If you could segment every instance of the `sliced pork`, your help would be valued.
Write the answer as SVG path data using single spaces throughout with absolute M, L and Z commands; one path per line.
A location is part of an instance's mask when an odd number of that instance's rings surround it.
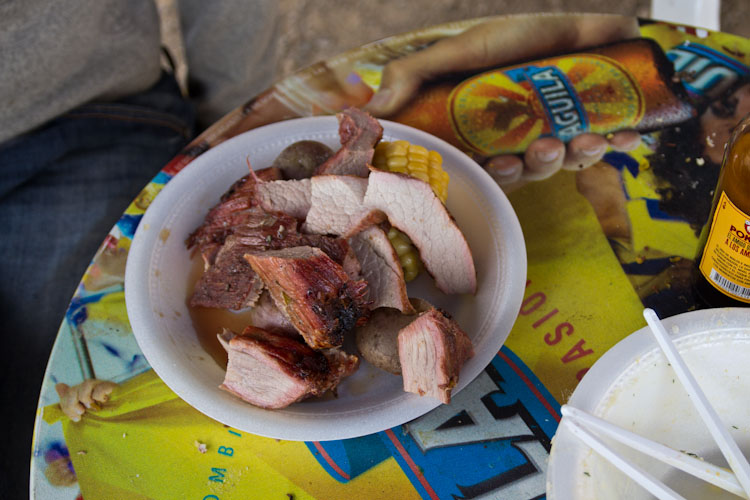
M 195 248 L 200 252 L 207 264 L 212 263 L 220 246 L 224 243 L 225 239 L 234 232 L 235 227 L 247 224 L 254 225 L 258 223 L 258 218 L 264 218 L 268 215 L 266 210 L 257 209 L 256 187 L 259 182 L 270 182 L 281 178 L 281 170 L 271 167 L 246 175 L 234 183 L 222 196 L 218 204 L 211 209 L 204 219 L 203 223 L 188 237 L 186 244 L 188 249 Z
M 307 233 L 341 235 L 347 237 L 358 232 L 364 228 L 383 221 L 385 217 L 381 211 L 366 208 L 363 204 L 368 182 L 365 178 L 347 175 L 324 175 L 312 177 L 311 182 L 311 190 L 310 209 L 302 229 Z
M 457 323 L 437 309 L 432 309 L 419 315 L 419 317 L 401 330 L 398 335 L 398 352 L 405 391 L 433 397 L 446 404 L 450 403 L 452 390 L 458 382 L 460 370 L 466 360 L 472 357 L 474 353 L 471 341 L 465 332 L 461 330 Z
M 472 255 L 468 243 L 448 211 L 426 182 L 406 175 L 373 169 L 368 179 L 368 187 L 363 201 L 366 207 L 383 211 L 391 224 L 406 234 L 417 248 L 428 272 L 432 275 L 438 288 L 447 294 L 460 293 L 476 293 L 476 274 Z
M 260 276 L 278 308 L 286 315 L 301 334 L 310 347 L 317 349 L 341 346 L 345 335 L 359 323 L 366 321 L 368 306 L 366 299 L 367 282 L 351 280 L 342 267 L 320 249 L 307 246 L 245 255 L 254 271 Z
M 299 180 L 278 180 L 267 182 L 260 182 L 256 184 L 254 196 L 257 203 L 267 211 L 272 212 L 281 212 L 304 221 L 310 209 L 311 201 L 311 183 L 310 179 L 301 179 Z
M 398 352 L 398 333 L 418 317 L 416 312 L 424 312 L 434 308 L 429 302 L 413 297 L 410 301 L 416 313 L 411 315 L 403 314 L 396 309 L 385 307 L 373 310 L 366 324 L 355 329 L 355 342 L 360 355 L 372 365 L 396 375 L 401 375 L 401 367 Z
M 253 327 L 248 327 L 241 335 L 237 335 L 227 329 L 218 337 L 228 354 L 228 363 L 225 378 L 220 387 L 250 403 L 263 408 L 279 409 L 311 396 L 316 396 L 336 388 L 342 378 L 352 373 L 358 367 L 358 358 L 339 351 L 327 353 L 318 352 L 303 343 L 282 335 L 278 335 Z
M 223 308 L 237 310 L 252 306 L 257 299 L 263 287 L 262 281 L 257 276 L 243 256 L 247 254 L 298 246 L 311 246 L 320 248 L 336 263 L 346 266 L 353 276 L 358 276 L 359 266 L 346 240 L 322 235 L 305 235 L 297 231 L 298 220 L 281 214 L 267 214 L 258 206 L 243 212 L 254 215 L 244 218 L 245 223 L 231 227 L 232 233 L 224 242 L 197 282 L 189 302 L 190 306 L 197 307 Z
M 369 176 L 369 169 L 374 153 L 374 146 L 382 138 L 383 128 L 377 120 L 367 113 L 357 108 L 349 108 L 336 115 L 339 121 L 339 133 L 342 146 L 338 151 L 317 169 L 316 175 L 327 174 L 341 174 L 365 177 Z
M 258 299 L 248 313 L 249 317 L 249 321 L 252 326 L 277 334 L 301 339 L 301 337 L 295 328 L 289 320 L 276 306 L 267 290 L 263 290 Z M 262 284 L 260 278 L 256 279 Z M 251 273 L 256 276 L 254 272 Z
M 361 267 L 362 278 L 368 283 L 368 300 L 372 302 L 371 309 L 385 307 L 397 309 L 405 314 L 411 314 L 415 312 L 408 298 L 403 271 L 397 254 L 384 230 L 377 226 L 372 226 L 348 239 L 350 246 L 356 255 Z

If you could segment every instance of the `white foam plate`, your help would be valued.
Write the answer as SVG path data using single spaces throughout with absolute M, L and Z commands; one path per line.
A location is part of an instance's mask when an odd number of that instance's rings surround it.
M 376 432 L 410 421 L 439 405 L 437 400 L 403 392 L 401 379 L 362 362 L 359 370 L 340 384 L 337 398 L 312 399 L 275 411 L 259 409 L 218 388 L 224 377 L 224 370 L 202 349 L 186 306 L 191 259 L 184 242 L 232 183 L 247 173 L 247 158 L 258 169 L 268 166 L 285 146 L 303 139 L 319 140 L 335 150 L 340 147 L 337 118 L 331 116 L 296 119 L 269 125 L 239 135 L 202 154 L 171 180 L 148 208 L 134 236 L 126 267 L 125 290 L 128 315 L 137 342 L 152 367 L 167 385 L 185 401 L 208 416 L 237 429 L 273 438 L 314 441 L 350 438 Z M 525 246 L 519 222 L 505 195 L 482 168 L 454 147 L 422 131 L 383 120 L 384 140 L 404 139 L 440 152 L 444 159 L 444 167 L 451 177 L 447 205 L 464 233 L 473 252 L 478 278 L 478 293 L 474 296 L 462 295 L 446 296 L 435 290 L 429 278 L 418 279 L 409 288 L 410 295 L 424 298 L 449 311 L 472 339 L 477 354 L 464 365 L 454 394 L 462 389 L 488 365 L 509 334 L 521 304 L 526 276 Z
M 569 400 L 570 405 L 584 410 L 631 431 L 676 449 L 695 454 L 716 465 L 727 467 L 725 460 L 647 327 L 630 335 L 604 354 L 586 374 Z M 724 308 L 689 312 L 662 320 L 694 376 L 745 455 L 750 457 L 750 308 Z M 585 445 L 569 432 L 563 418 L 554 438 L 547 471 L 547 495 L 550 500 L 583 499 L 621 499 L 636 500 L 653 498 L 648 492 Z M 601 437 L 604 442 L 688 499 L 717 499 L 737 497 L 607 438 Z

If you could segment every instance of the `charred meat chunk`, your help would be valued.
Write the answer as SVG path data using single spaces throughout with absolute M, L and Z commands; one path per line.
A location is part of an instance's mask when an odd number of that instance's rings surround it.
M 262 408 L 277 409 L 285 407 L 310 396 L 316 396 L 336 388 L 342 378 L 354 372 L 358 366 L 358 357 L 339 351 L 323 352 L 315 351 L 303 343 L 288 337 L 272 333 L 253 327 L 247 327 L 241 336 L 225 329 L 218 337 L 228 354 L 228 363 L 225 378 L 220 387 L 246 401 Z
M 348 108 L 337 115 L 339 122 L 339 133 L 342 146 L 338 151 L 317 169 L 316 175 L 327 174 L 343 174 L 364 177 L 369 176 L 369 166 L 373 157 L 375 144 L 382 138 L 383 128 L 377 120 L 367 113 L 357 108 Z
M 365 298 L 367 284 L 363 281 L 354 281 L 349 278 L 344 269 L 320 249 L 308 246 L 245 255 L 246 259 L 265 284 L 278 308 L 286 315 L 301 334 L 309 346 L 315 349 L 338 347 L 342 345 L 345 334 L 366 320 L 368 304 Z
M 219 249 L 211 265 L 207 267 L 196 284 L 189 302 L 190 307 L 200 307 L 223 308 L 235 310 L 253 306 L 264 285 L 244 258 L 244 254 L 300 246 L 312 246 L 320 248 L 338 264 L 343 264 L 349 254 L 349 245 L 344 239 L 318 235 L 305 235 L 297 231 L 298 220 L 278 213 L 269 214 L 256 207 L 250 210 L 260 215 L 248 220 L 246 224 L 237 226 Z
M 196 248 L 204 256 L 204 260 L 211 261 L 211 256 L 215 257 L 216 253 L 227 237 L 233 233 L 235 227 L 246 223 L 255 224 L 255 217 L 267 215 L 262 210 L 249 210 L 258 205 L 256 197 L 256 187 L 259 181 L 269 181 L 281 179 L 281 171 L 276 168 L 267 168 L 244 176 L 234 183 L 222 196 L 218 204 L 211 209 L 204 219 L 203 224 L 190 234 L 186 241 L 187 249 Z

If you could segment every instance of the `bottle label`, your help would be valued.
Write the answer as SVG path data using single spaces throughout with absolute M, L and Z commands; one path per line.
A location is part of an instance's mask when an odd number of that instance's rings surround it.
M 483 73 L 461 83 L 451 93 L 448 106 L 454 132 L 467 147 L 487 156 L 524 151 L 533 140 L 541 136 L 554 136 L 566 142 L 581 133 L 590 132 L 602 134 L 615 130 L 634 127 L 643 117 L 645 110 L 644 99 L 640 88 L 630 73 L 616 60 L 596 54 L 584 54 L 557 57 L 543 60 L 530 65 L 522 65 Z
M 735 299 L 750 304 L 750 217 L 734 205 L 726 194 L 722 191 L 699 266 L 701 274 L 718 290 Z

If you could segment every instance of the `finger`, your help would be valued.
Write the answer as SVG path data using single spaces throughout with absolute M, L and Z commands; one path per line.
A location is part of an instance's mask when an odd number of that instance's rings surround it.
M 537 139 L 531 143 L 524 154 L 524 161 L 525 167 L 522 176 L 524 180 L 540 180 L 545 179 L 556 173 L 562 167 L 565 154 L 565 146 L 559 139 L 549 137 Z
M 613 133 L 611 137 L 608 137 L 610 146 L 616 151 L 627 152 L 635 149 L 641 144 L 641 136 L 639 132 L 630 130 Z
M 70 388 L 67 384 L 63 383 L 59 383 L 55 385 L 55 389 L 58 395 L 61 400 L 63 399 L 70 389 Z
M 89 379 L 84 382 L 76 387 L 78 395 L 78 399 L 86 408 L 90 408 L 94 404 L 94 400 L 92 398 L 92 393 L 97 381 L 93 379 Z
M 427 77 L 419 65 L 420 58 L 417 54 L 393 61 L 385 67 L 379 89 L 363 108 L 375 116 L 388 116 L 394 113 L 406 104 L 416 93 L 423 80 Z
M 501 187 L 513 184 L 521 179 L 523 172 L 524 165 L 519 156 L 511 155 L 504 155 L 490 158 L 484 165 L 484 167 L 490 175 Z
M 60 407 L 64 414 L 69 417 L 72 421 L 77 422 L 80 420 L 80 416 L 85 412 L 85 408 L 78 400 L 77 395 L 75 390 L 70 390 L 61 398 Z
M 609 144 L 605 138 L 597 134 L 582 134 L 575 137 L 568 143 L 563 168 L 567 170 L 580 170 L 588 167 L 598 162 L 603 156 L 606 151 Z
M 81 417 L 86 411 L 85 407 L 80 403 L 76 403 L 67 407 L 64 411 L 69 418 L 74 422 L 80 421 Z
M 111 393 L 116 386 L 117 385 L 113 383 L 108 381 L 100 381 L 95 387 L 92 394 L 92 398 L 99 403 L 103 403 L 107 402 Z

